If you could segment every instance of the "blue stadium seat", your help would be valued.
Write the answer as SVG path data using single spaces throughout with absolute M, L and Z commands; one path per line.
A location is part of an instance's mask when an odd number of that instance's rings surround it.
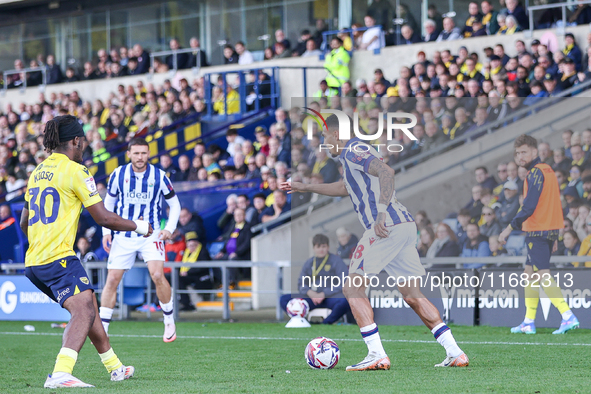
M 516 256 L 523 255 L 526 247 L 525 242 L 525 235 L 510 235 L 507 240 L 505 247 L 509 255 Z
M 124 292 L 123 303 L 129 305 L 142 305 L 145 301 L 145 293 L 147 286 L 147 281 L 150 280 L 149 272 L 147 268 L 133 268 L 126 272 L 123 278 L 123 284 Z
M 224 245 L 224 242 L 213 242 L 209 244 L 207 248 L 209 253 L 212 258 L 219 253 L 222 249 Z

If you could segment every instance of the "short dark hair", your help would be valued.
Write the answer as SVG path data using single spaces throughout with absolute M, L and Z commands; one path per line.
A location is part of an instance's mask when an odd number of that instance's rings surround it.
M 583 181 L 582 179 L 583 184 L 586 183 L 591 183 L 591 176 L 587 176 L 583 178 Z
M 461 209 L 458 213 L 458 216 L 466 216 L 471 217 L 471 214 L 469 210 L 465 208 Z
M 253 200 L 257 198 L 263 198 L 261 199 L 266 200 L 266 197 L 264 193 L 258 193 L 253 196 Z
M 238 135 L 238 131 L 237 130 L 233 128 L 229 128 L 226 133 L 226 136 L 229 136 Z
M 531 136 L 524 134 L 520 135 L 515 141 L 514 146 L 516 148 L 518 148 L 524 145 L 526 145 L 529 147 L 537 149 L 538 145 L 538 143 L 537 139 Z
M 245 194 L 240 194 L 236 197 L 240 198 L 238 197 L 243 197 L 248 201 L 250 201 L 249 197 Z
M 325 245 L 329 245 L 329 239 L 326 235 L 322 234 L 318 234 L 314 235 L 312 242 L 313 244 L 313 246 Z
M 147 143 L 145 139 L 141 138 L 137 137 L 139 138 L 133 138 L 128 144 L 128 150 L 131 150 L 131 147 L 134 146 L 138 145 L 139 146 L 145 146 L 149 147 L 149 144 Z
M 488 171 L 486 167 L 485 166 L 481 166 L 477 168 L 476 167 L 475 171 L 479 170 L 483 170 L 485 174 L 488 174 Z

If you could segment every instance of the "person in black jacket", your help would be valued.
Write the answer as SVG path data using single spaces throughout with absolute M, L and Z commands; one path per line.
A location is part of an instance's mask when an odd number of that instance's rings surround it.
M 177 227 L 182 234 L 185 234 L 191 231 L 197 232 L 198 239 L 203 240 L 205 243 L 207 239 L 206 234 L 206 230 L 202 219 L 198 213 L 192 213 L 188 208 L 182 208 L 179 218 L 179 224 Z
M 189 53 L 178 53 L 175 55 L 167 55 L 165 62 L 171 71 L 175 69 L 174 56 L 176 56 L 176 69 L 184 69 L 189 67 Z M 171 39 L 169 45 L 171 50 L 182 50 L 177 39 Z
M 250 260 L 251 256 L 250 242 L 252 237 L 251 225 L 245 219 L 245 211 L 239 207 L 234 210 L 234 224 L 224 236 L 225 243 L 221 251 L 216 255 L 216 259 L 231 260 Z M 246 268 L 242 269 L 236 268 L 230 268 L 228 271 L 230 283 L 235 285 L 240 274 L 243 278 L 250 278 L 250 269 Z
M 133 48 L 134 54 L 137 59 L 138 64 L 136 74 L 143 74 L 148 72 L 150 67 L 150 57 L 148 52 L 144 50 L 140 44 L 136 44 Z
M 194 50 L 189 55 L 188 63 L 186 68 L 199 67 L 207 67 L 208 65 L 205 51 L 201 48 L 199 40 L 195 37 L 190 39 L 190 48 Z
M 446 223 L 439 223 L 437 227 L 436 236 L 437 237 L 429 248 L 426 254 L 427 258 L 436 257 L 455 257 L 459 256 L 461 251 L 454 232 Z
M 303 298 L 308 303 L 310 310 L 317 308 L 327 308 L 331 309 L 331 313 L 323 322 L 323 324 L 333 324 L 350 310 L 349 304 L 342 292 L 342 278 L 346 276 L 347 266 L 339 256 L 329 253 L 329 238 L 322 234 L 316 234 L 313 238 L 312 242 L 313 244 L 314 256 L 305 262 L 298 279 L 298 290 L 299 294 L 286 294 L 280 297 L 280 302 L 281 308 L 285 311 L 288 303 L 293 298 Z M 335 277 L 341 279 L 336 287 L 329 285 Z
M 206 266 L 200 266 L 199 262 L 212 260 L 204 243 L 200 242 L 196 232 L 189 232 L 185 234 L 186 249 L 180 252 L 175 259 L 176 262 L 191 263 L 196 263 L 194 267 L 181 267 L 179 274 L 179 289 L 186 290 L 189 285 L 198 290 L 204 290 L 213 289 L 216 282 L 216 277 L 219 278 L 219 269 L 213 269 Z M 180 295 L 180 311 L 192 311 L 197 308 L 191 303 L 189 295 L 186 292 Z
M 47 84 L 54 84 L 62 82 L 63 77 L 62 72 L 59 65 L 55 63 L 55 59 L 54 55 L 48 55 L 46 61 L 46 66 L 47 70 L 46 81 Z

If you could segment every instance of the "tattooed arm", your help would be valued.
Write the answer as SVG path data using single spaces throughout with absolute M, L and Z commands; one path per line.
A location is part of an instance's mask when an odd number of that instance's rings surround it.
M 378 159 L 374 159 L 370 162 L 368 170 L 369 174 L 375 176 L 379 178 L 380 190 L 380 194 L 379 203 L 382 204 L 389 205 L 391 201 L 392 197 L 394 193 L 394 178 L 395 174 L 394 170 L 385 163 Z
M 390 205 L 391 200 L 394 193 L 394 177 L 395 173 L 393 169 L 379 159 L 375 158 L 369 163 L 368 173 L 379 178 L 380 191 L 379 204 Z M 385 222 L 386 216 L 385 212 L 379 212 L 375 224 L 374 228 L 376 235 L 383 238 L 387 237 L 389 233 L 385 226 Z

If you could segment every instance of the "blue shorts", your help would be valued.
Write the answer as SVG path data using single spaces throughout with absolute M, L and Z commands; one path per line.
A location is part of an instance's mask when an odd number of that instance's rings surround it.
M 536 270 L 549 269 L 550 267 L 550 258 L 552 253 L 552 249 L 555 241 L 544 237 L 526 237 L 525 240 L 527 248 L 527 256 L 526 265 L 532 265 Z
M 63 307 L 65 300 L 74 295 L 89 289 L 94 291 L 91 285 L 87 274 L 79 259 L 75 256 L 69 256 L 45 265 L 27 267 L 25 270 L 25 276 L 40 290 L 53 300 L 58 303 Z

